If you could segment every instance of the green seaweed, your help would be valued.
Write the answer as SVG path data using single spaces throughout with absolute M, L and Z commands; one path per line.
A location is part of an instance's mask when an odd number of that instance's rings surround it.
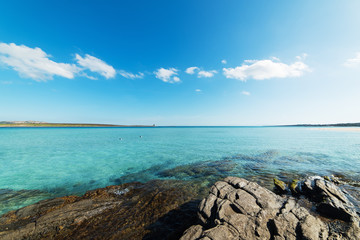
M 290 189 L 293 194 L 298 194 L 298 191 L 296 190 L 299 180 L 295 179 L 291 182 L 290 187 Z
M 328 181 L 332 181 L 331 180 L 329 176 L 323 176 L 324 179 Z
M 287 191 L 285 182 L 282 181 L 278 179 L 275 178 L 273 179 L 274 183 L 276 189 L 281 192 L 285 192 Z

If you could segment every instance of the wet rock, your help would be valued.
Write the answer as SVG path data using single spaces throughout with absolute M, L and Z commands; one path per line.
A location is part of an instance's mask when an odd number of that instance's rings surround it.
M 328 220 L 315 214 L 310 210 L 300 206 L 298 199 L 288 196 L 280 196 L 254 183 L 241 178 L 232 177 L 228 177 L 223 180 L 215 183 L 207 197 L 203 199 L 199 206 L 199 216 L 200 224 L 194 225 L 184 232 L 181 240 L 202 239 L 293 239 L 360 239 L 359 216 L 354 216 L 349 223 L 340 220 L 336 220 L 342 228 L 340 232 L 330 225 L 335 222 L 332 220 Z M 316 190 L 320 188 L 325 192 L 335 194 L 342 198 L 343 196 L 327 185 L 324 186 L 319 183 L 309 183 L 309 186 Z
M 329 176 L 324 176 L 323 178 L 328 181 L 332 181 L 331 180 Z
M 334 172 L 332 176 L 331 174 L 330 180 L 336 184 L 343 184 L 350 185 L 356 187 L 360 187 L 360 178 L 358 173 L 346 175 L 336 172 Z
M 291 182 L 290 187 L 291 192 L 293 195 L 297 195 L 300 194 L 301 190 L 301 184 L 298 183 L 300 183 L 299 180 L 295 179 Z
M 285 183 L 285 182 L 282 181 L 278 179 L 274 178 L 273 180 L 275 187 L 276 191 L 278 191 L 280 193 L 286 193 L 287 191 L 287 187 Z
M 11 210 L 17 209 L 19 205 L 20 206 L 24 206 L 35 203 L 43 199 L 47 199 L 48 198 L 53 197 L 53 195 L 47 192 L 42 191 L 38 190 L 18 190 L 4 189 L 0 189 L 0 215 Z
M 312 177 L 305 180 L 302 185 L 304 194 L 305 194 L 316 203 L 317 210 L 324 215 L 331 218 L 343 220 L 348 222 L 352 221 L 352 218 L 358 218 L 355 208 L 355 206 L 351 203 L 346 195 L 348 195 L 346 192 L 338 187 L 333 183 L 320 177 Z
M 199 201 L 196 201 L 199 191 L 199 186 L 190 182 L 178 181 L 173 180 L 169 181 L 154 180 L 146 183 L 131 183 L 103 188 L 90 191 L 80 197 L 76 196 L 71 196 L 46 200 L 37 203 L 6 214 L 0 217 L 0 239 L 4 240 L 11 239 L 178 239 L 186 228 L 197 222 L 196 212 Z

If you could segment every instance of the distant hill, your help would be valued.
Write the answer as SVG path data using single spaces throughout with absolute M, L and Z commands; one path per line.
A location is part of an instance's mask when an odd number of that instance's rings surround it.
M 0 121 L 0 124 L 39 124 L 43 123 L 45 124 L 48 122 L 34 121 Z
M 291 126 L 308 127 L 360 127 L 360 123 L 337 123 L 335 124 L 304 124 L 288 125 L 280 125 L 283 126 Z
M 0 127 L 155 127 L 155 123 L 154 125 L 124 125 L 104 124 L 98 124 L 78 123 L 50 123 L 38 121 L 0 121 Z

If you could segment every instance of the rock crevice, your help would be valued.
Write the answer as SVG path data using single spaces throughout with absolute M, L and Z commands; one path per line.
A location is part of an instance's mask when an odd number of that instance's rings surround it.
M 316 199 L 313 204 L 318 212 L 314 212 L 300 204 L 304 197 L 296 198 L 289 195 L 280 196 L 254 183 L 241 178 L 228 177 L 223 180 L 215 183 L 207 197 L 203 199 L 199 206 L 199 214 L 200 224 L 191 226 L 184 233 L 181 240 L 210 239 L 242 239 L 246 240 L 253 239 L 272 239 L 276 240 L 289 239 L 306 239 L 310 240 L 323 239 L 360 239 L 359 218 L 343 191 L 331 182 L 320 178 L 310 178 L 300 183 L 304 192 L 297 191 L 297 195 L 303 193 L 309 198 Z M 343 230 L 338 231 L 339 227 Z

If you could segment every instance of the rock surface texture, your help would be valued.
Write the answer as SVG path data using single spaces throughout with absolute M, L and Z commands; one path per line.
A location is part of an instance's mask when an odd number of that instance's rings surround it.
M 331 182 L 318 177 L 310 178 L 298 183 L 301 193 L 308 197 L 279 196 L 255 183 L 241 178 L 227 177 L 222 181 L 218 181 L 212 187 L 208 196 L 200 202 L 198 214 L 200 221 L 199 225 L 194 225 L 187 229 L 180 240 L 207 239 L 205 240 L 238 239 L 250 240 L 255 239 L 272 239 L 277 240 L 296 239 L 360 239 L 359 217 L 355 210 L 354 205 L 349 201 L 344 192 Z
M 41 201 L 37 203 L 6 214 L 0 217 L 0 240 L 27 239 L 133 239 L 180 239 L 184 240 L 201 239 L 211 240 L 234 239 L 268 239 L 272 240 L 299 239 L 349 239 L 353 240 L 360 239 L 359 210 L 357 203 L 350 195 L 330 181 L 320 177 L 314 177 L 301 181 L 293 181 L 290 185 L 290 190 L 284 185 L 283 195 L 278 195 L 254 183 L 241 178 L 229 177 L 215 183 L 211 188 L 209 194 L 203 192 L 207 187 L 193 181 L 161 180 L 155 180 L 144 183 L 133 182 L 89 191 L 82 196 L 69 196 Z M 199 197 L 208 196 L 200 202 Z
M 197 196 L 197 186 L 181 181 L 158 181 L 154 180 L 146 183 L 130 183 L 93 190 L 80 197 L 76 196 L 71 196 L 41 201 L 37 203 L 6 214 L 0 217 L 0 240 L 31 239 L 138 239 L 179 239 L 186 228 L 197 222 L 196 212 L 199 201 L 194 201 L 194 196 Z

